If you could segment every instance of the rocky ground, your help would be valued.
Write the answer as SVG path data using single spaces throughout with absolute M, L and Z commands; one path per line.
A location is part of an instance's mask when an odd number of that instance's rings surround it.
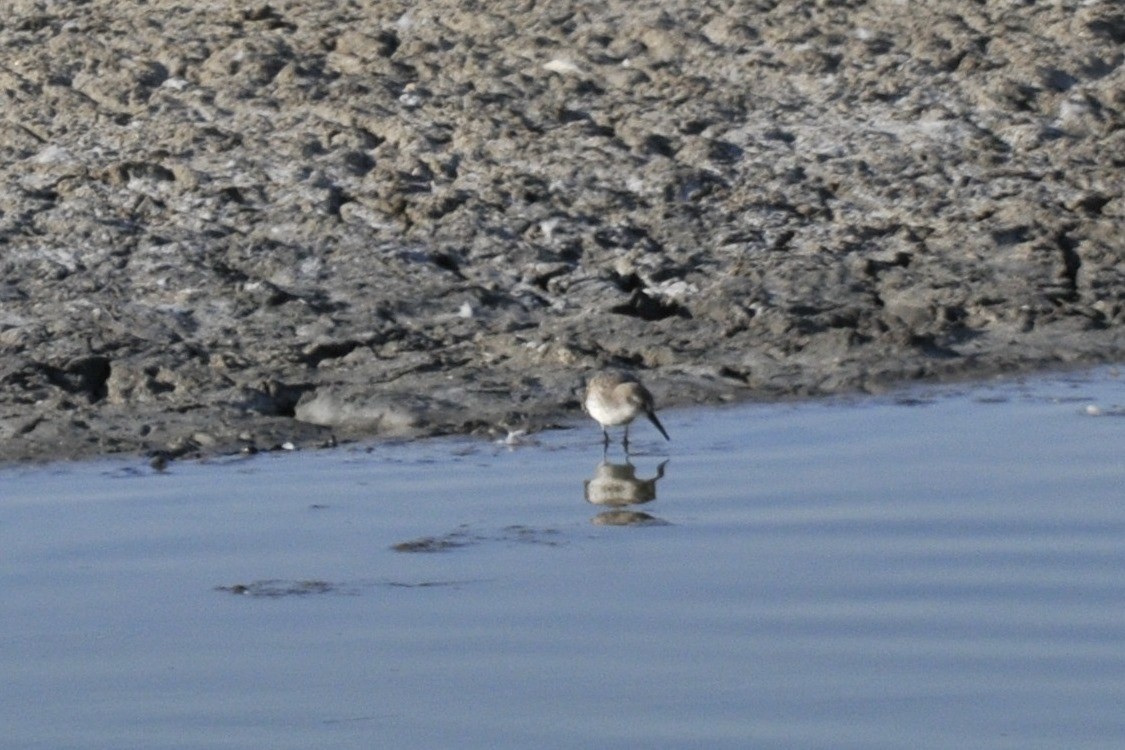
M 132 452 L 207 453 L 375 436 L 540 428 L 577 414 L 576 387 L 589 369 L 609 364 L 641 369 L 662 404 L 880 389 L 909 379 L 963 377 L 1072 363 L 1125 360 L 1125 8 L 1117 1 L 991 2 L 606 0 L 602 3 L 438 0 L 276 0 L 266 3 L 197 0 L 10 0 L 0 25 L 0 461 Z

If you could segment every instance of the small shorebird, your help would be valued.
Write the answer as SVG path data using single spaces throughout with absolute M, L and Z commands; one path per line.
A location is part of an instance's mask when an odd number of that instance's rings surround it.
M 606 371 L 597 374 L 588 381 L 583 405 L 586 412 L 602 426 L 604 438 L 604 445 L 608 449 L 609 439 L 607 426 L 625 425 L 624 446 L 628 451 L 628 433 L 629 425 L 637 416 L 644 414 L 667 440 L 671 440 L 655 413 L 652 395 L 634 375 L 619 371 Z

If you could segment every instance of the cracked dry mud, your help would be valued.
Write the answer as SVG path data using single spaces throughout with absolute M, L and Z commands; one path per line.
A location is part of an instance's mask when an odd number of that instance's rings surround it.
M 1125 159 L 1125 9 L 1113 0 L 1022 4 L 960 0 L 931 4 L 880 1 L 620 2 L 277 0 L 269 3 L 12 0 L 0 21 L 0 461 L 128 453 L 197 454 L 365 437 L 543 428 L 576 411 L 575 390 L 585 371 L 608 364 L 640 368 L 662 405 L 879 389 L 895 383 L 1122 359 L 1125 298 L 1123 163 Z

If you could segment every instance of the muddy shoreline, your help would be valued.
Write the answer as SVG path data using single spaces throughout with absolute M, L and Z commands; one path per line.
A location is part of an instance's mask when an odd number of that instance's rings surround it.
M 17 0 L 0 25 L 0 170 L 0 462 L 76 458 L 117 453 L 192 456 L 373 438 L 541 429 L 574 417 L 582 376 L 605 365 L 637 368 L 664 406 L 882 390 L 899 384 L 1125 361 L 1125 11 L 1110 0 L 1013 7 L 953 1 L 931 8 L 892 2 L 625 3 L 413 2 L 91 2 L 83 5 Z

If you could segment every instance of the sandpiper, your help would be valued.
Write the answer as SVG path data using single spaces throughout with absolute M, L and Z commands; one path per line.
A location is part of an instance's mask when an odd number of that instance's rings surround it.
M 624 446 L 628 451 L 628 433 L 629 425 L 639 414 L 644 414 L 667 440 L 671 440 L 655 413 L 652 395 L 636 377 L 629 373 L 618 371 L 605 371 L 593 376 L 588 382 L 584 399 L 584 407 L 587 413 L 602 426 L 605 446 L 608 449 L 609 437 L 607 426 L 625 425 Z

